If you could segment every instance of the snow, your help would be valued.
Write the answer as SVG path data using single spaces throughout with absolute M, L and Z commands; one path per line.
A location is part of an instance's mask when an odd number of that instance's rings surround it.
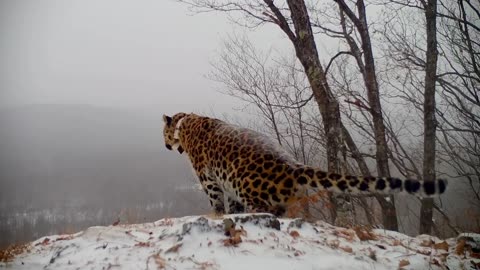
M 395 232 L 383 230 L 351 229 L 335 227 L 323 222 L 310 223 L 295 219 L 278 219 L 268 214 L 243 214 L 218 217 L 208 216 L 194 216 L 161 220 L 151 223 L 102 227 L 91 227 L 84 231 L 70 235 L 58 235 L 41 238 L 27 245 L 28 250 L 18 255 L 12 261 L 0 263 L 0 268 L 17 269 L 216 269 L 273 269 L 277 270 L 290 269 L 400 269 L 445 269 L 446 263 L 450 269 L 468 269 L 469 264 L 478 263 L 478 260 L 454 254 L 456 239 L 441 240 L 424 234 L 414 238 Z M 228 230 L 231 235 L 227 236 L 224 221 L 230 219 L 235 222 L 235 227 Z M 440 246 L 447 244 L 446 249 Z

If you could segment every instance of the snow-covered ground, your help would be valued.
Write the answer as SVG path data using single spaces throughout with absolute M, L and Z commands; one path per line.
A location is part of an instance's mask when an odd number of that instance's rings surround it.
M 243 215 L 227 215 L 220 218 L 204 216 L 193 216 L 180 218 L 164 219 L 151 223 L 102 227 L 92 227 L 77 234 L 43 237 L 25 246 L 8 251 L 19 253 L 8 262 L 0 262 L 0 268 L 15 269 L 240 269 L 289 269 L 454 269 L 476 269 L 480 264 L 480 259 L 474 257 L 464 242 L 459 244 L 456 239 L 441 240 L 434 237 L 424 235 L 414 238 L 399 233 L 383 230 L 370 230 L 362 228 L 348 229 L 335 227 L 323 222 L 309 223 L 296 219 L 278 219 L 270 215 L 258 214 L 245 214 Z M 4 251 L 3 260 L 8 257 Z

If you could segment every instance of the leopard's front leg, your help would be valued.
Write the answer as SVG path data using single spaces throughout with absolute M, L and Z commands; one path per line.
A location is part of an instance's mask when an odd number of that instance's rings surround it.
M 220 215 L 221 215 L 225 214 L 224 195 L 223 191 L 220 186 L 215 180 L 215 179 L 208 176 L 208 175 L 204 173 L 200 173 L 198 174 L 197 174 L 204 191 L 205 191 L 209 199 L 210 204 L 214 208 L 215 214 Z

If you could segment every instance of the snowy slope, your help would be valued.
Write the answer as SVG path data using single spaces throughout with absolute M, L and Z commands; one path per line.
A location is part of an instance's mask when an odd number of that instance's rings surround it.
M 15 269 L 256 269 L 378 269 L 473 269 L 479 260 L 468 257 L 456 255 L 456 244 L 455 238 L 444 241 L 425 235 L 413 238 L 394 232 L 382 230 L 347 229 L 336 227 L 320 222 L 314 224 L 292 219 L 277 219 L 273 216 L 261 214 L 225 215 L 220 218 L 197 216 L 161 220 L 151 223 L 102 227 L 93 227 L 76 234 L 44 237 L 26 246 L 26 250 L 9 262 L 0 262 L 0 268 Z M 234 221 L 235 227 L 231 227 L 230 221 Z

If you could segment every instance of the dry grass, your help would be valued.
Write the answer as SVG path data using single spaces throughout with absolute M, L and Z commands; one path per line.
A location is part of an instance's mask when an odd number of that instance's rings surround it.
M 6 248 L 7 249 L 0 250 L 0 262 L 9 262 L 13 260 L 17 255 L 21 254 L 30 250 L 30 245 L 28 244 L 13 244 Z

